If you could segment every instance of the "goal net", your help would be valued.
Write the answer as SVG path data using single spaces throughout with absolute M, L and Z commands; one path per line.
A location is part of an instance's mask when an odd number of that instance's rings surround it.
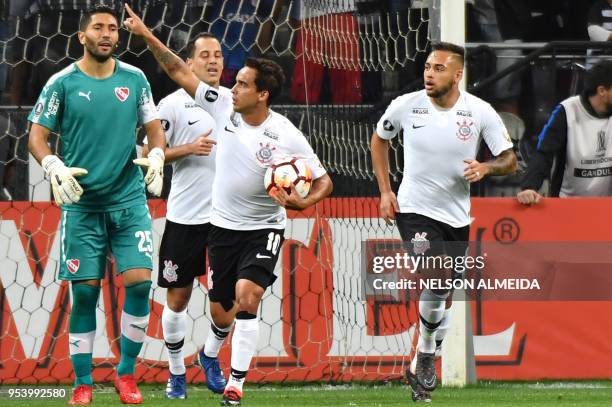
M 129 1 L 159 37 L 176 52 L 183 52 L 190 38 L 202 31 L 212 31 L 222 42 L 225 58 L 224 81 L 229 84 L 246 56 L 265 56 L 282 64 L 288 80 L 276 110 L 286 115 L 303 131 L 333 179 L 335 187 L 332 197 L 311 210 L 290 214 L 285 243 L 275 272 L 279 279 L 267 290 L 258 315 L 261 327 L 258 347 L 248 381 L 335 381 L 400 379 L 413 348 L 417 317 L 415 307 L 400 290 L 383 299 L 370 297 L 363 289 L 363 251 L 400 237 L 378 217 L 377 189 L 372 172 L 369 144 L 376 122 L 392 98 L 415 88 L 429 42 L 438 35 L 434 23 L 438 10 L 430 1 L 304 0 L 300 2 L 273 0 L 191 0 L 183 2 Z M 82 7 L 91 1 L 38 1 L 29 6 L 6 8 L 0 17 L 0 367 L 1 383 L 72 382 L 72 372 L 68 350 L 68 322 L 71 300 L 67 283 L 59 282 L 59 209 L 51 203 L 50 183 L 27 149 L 29 110 L 50 75 L 78 59 L 83 53 L 76 34 Z M 97 310 L 97 329 L 94 350 L 94 381 L 112 381 L 120 349 L 120 315 L 123 299 L 120 277 L 114 275 L 114 260 L 109 256 Z M 165 290 L 157 287 L 157 254 L 165 220 L 165 201 L 150 199 L 155 249 L 150 323 L 136 374 L 140 380 L 165 382 L 167 375 L 167 359 L 161 327 L 161 314 L 165 300 Z M 185 350 L 189 381 L 202 380 L 194 360 L 211 324 L 205 276 L 196 282 L 189 306 Z M 176 88 L 158 67 L 142 41 L 121 30 L 117 57 L 142 69 L 151 83 L 157 101 Z M 396 141 L 391 146 L 391 181 L 401 180 L 401 144 Z M 220 354 L 222 368 L 229 369 L 229 350 L 226 344 Z M 51 149 L 59 154 L 57 136 L 50 138 Z M 119 8 L 118 2 L 105 2 Z

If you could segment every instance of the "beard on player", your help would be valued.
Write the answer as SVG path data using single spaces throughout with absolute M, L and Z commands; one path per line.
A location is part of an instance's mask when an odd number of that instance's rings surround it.
M 426 93 L 428 97 L 435 98 L 439 98 L 447 94 L 452 88 L 454 84 L 452 80 L 444 84 L 437 85 L 432 82 L 426 82 L 427 87 L 426 88 Z
M 97 42 L 86 37 L 85 46 L 85 52 L 93 58 L 99 63 L 103 63 L 107 61 L 111 57 L 113 52 L 117 46 L 117 42 L 113 43 L 111 40 L 103 39 Z

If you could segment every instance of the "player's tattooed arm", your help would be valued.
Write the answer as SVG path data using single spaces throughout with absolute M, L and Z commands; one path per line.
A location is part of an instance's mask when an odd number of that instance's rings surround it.
M 137 16 L 129 6 L 125 3 L 125 9 L 129 17 L 125 19 L 124 25 L 132 34 L 140 36 L 144 39 L 152 53 L 162 69 L 166 72 L 171 79 L 184 89 L 189 94 L 194 97 L 200 81 L 185 62 L 158 39 L 144 23 L 141 18 Z
M 517 159 L 515 154 L 512 149 L 508 149 L 499 154 L 494 160 L 489 161 L 484 164 L 488 166 L 489 170 L 487 175 L 492 176 L 511 174 L 516 172 L 518 168 Z
M 517 159 L 512 149 L 508 149 L 499 154 L 494 160 L 482 163 L 473 159 L 467 159 L 463 161 L 466 165 L 464 172 L 464 178 L 471 183 L 479 181 L 486 176 L 506 175 L 516 172 L 517 168 Z

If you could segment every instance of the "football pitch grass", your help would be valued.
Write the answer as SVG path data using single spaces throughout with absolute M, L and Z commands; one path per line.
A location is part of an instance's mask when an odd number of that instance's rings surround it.
M 440 387 L 434 392 L 432 404 L 442 406 L 511 406 L 612 406 L 612 381 L 596 381 L 592 382 L 484 382 L 461 389 Z M 335 385 L 324 384 L 316 385 L 247 385 L 242 405 L 246 407 L 267 406 L 273 407 L 328 406 L 366 407 L 375 406 L 400 406 L 421 405 L 425 403 L 413 403 L 407 386 L 398 382 L 374 385 L 367 384 Z M 208 391 L 202 384 L 190 385 L 187 400 L 166 400 L 163 394 L 165 386 L 159 384 L 139 386 L 144 396 L 144 406 L 200 407 L 209 406 L 219 406 L 221 397 Z M 117 406 L 121 405 L 111 384 L 96 386 L 92 406 Z M 10 400 L 4 394 L 0 406 L 66 406 L 68 399 Z M 71 388 L 66 387 L 69 394 Z

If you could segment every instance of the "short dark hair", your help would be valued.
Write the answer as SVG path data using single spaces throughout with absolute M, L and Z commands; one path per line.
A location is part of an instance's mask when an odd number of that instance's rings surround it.
M 280 65 L 271 60 L 262 58 L 247 58 L 244 66 L 255 69 L 257 72 L 255 80 L 257 91 L 269 91 L 268 105 L 279 93 L 285 81 L 285 76 Z
M 188 58 L 193 58 L 196 46 L 196 43 L 199 39 L 204 38 L 211 38 L 216 40 L 220 45 L 220 42 L 218 38 L 213 34 L 209 32 L 204 32 L 199 34 L 189 41 L 189 42 L 186 47 L 185 52 L 185 57 Z
M 112 15 L 115 19 L 119 26 L 119 18 L 115 10 L 115 9 L 103 4 L 99 4 L 91 7 L 86 10 L 81 17 L 79 24 L 79 31 L 85 31 L 88 25 L 91 21 L 93 15 L 103 13 Z
M 598 86 L 604 86 L 606 89 L 612 86 L 612 60 L 601 60 L 590 68 L 587 72 L 584 82 L 584 90 L 588 96 L 596 95 Z
M 465 57 L 466 53 L 465 48 L 456 44 L 448 42 L 434 42 L 431 47 L 431 51 L 446 51 L 457 55 L 459 58 L 462 65 L 464 64 Z

